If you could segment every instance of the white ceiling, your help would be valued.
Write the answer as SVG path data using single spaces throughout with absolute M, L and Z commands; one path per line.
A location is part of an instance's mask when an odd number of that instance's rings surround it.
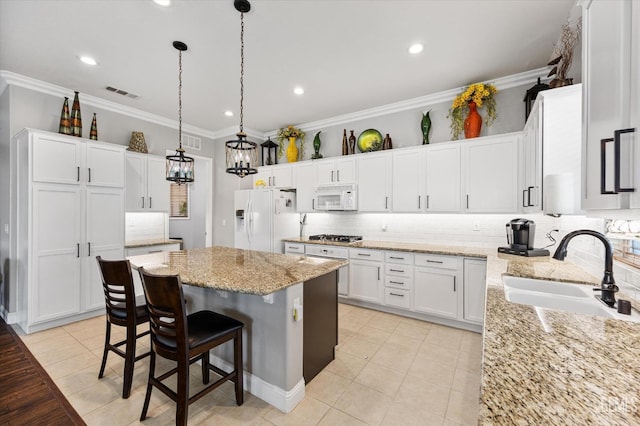
M 565 0 L 251 0 L 252 10 L 245 15 L 245 73 L 244 126 L 264 133 L 289 124 L 301 124 L 463 86 L 545 66 L 551 58 L 553 47 L 575 1 Z M 164 9 L 150 0 L 0 0 L 0 68 L 172 119 L 178 117 L 178 52 L 171 46 L 174 40 L 184 41 L 190 49 L 183 54 L 183 122 L 212 132 L 239 125 L 240 15 L 233 7 L 233 0 L 173 0 L 173 6 Z M 139 95 L 135 100 L 104 90 L 109 85 Z M 425 50 L 414 57 L 406 51 L 413 42 L 423 42 Z M 99 63 L 93 68 L 78 61 L 80 55 L 92 55 Z M 297 84 L 307 90 L 303 96 L 294 95 L 292 91 Z M 235 117 L 224 117 L 224 110 L 235 111 Z

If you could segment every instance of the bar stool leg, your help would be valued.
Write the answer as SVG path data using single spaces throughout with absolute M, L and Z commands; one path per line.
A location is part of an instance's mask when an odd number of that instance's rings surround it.
M 187 426 L 189 392 L 189 360 L 182 359 L 177 362 L 178 363 L 177 393 L 176 425 Z
M 111 328 L 111 324 L 107 318 L 106 323 L 105 342 L 104 347 L 103 356 L 98 378 L 102 378 L 103 376 L 106 365 L 110 341 Z
M 234 339 L 234 367 L 236 371 L 235 388 L 236 399 L 237 405 L 242 405 L 244 401 L 243 386 L 243 368 L 242 361 L 243 357 L 242 338 L 242 329 L 240 329 L 236 332 L 236 336 Z
M 153 349 L 150 354 L 149 376 L 146 394 L 142 412 L 141 414 L 140 421 L 145 420 L 149 406 L 152 389 L 152 379 L 155 375 L 155 369 L 156 355 Z
M 137 331 L 135 326 L 133 327 L 127 327 L 126 334 L 126 345 L 124 373 L 124 384 L 122 398 L 127 399 L 130 395 L 134 368 L 136 348 L 136 335 Z
M 209 351 L 206 351 L 203 355 L 201 363 L 202 363 L 202 368 L 203 384 L 208 384 L 210 380 L 209 355 Z

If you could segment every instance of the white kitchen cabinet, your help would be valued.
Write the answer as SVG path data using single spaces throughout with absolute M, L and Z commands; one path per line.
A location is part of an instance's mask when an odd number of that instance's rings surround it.
M 413 254 L 404 252 L 385 252 L 385 267 L 384 280 L 385 284 L 384 293 L 384 304 L 390 306 L 407 310 L 411 310 L 412 304 L 413 289 L 414 261 Z
M 392 163 L 391 156 L 385 152 L 372 154 L 370 153 L 365 155 L 359 156 L 358 163 L 358 212 L 388 212 L 391 208 L 391 173 Z
M 451 143 L 430 145 L 425 152 L 425 193 L 425 211 L 430 212 L 460 212 L 461 172 L 461 152 L 460 143 L 455 143 Z
M 532 212 L 541 210 L 542 172 L 542 126 L 543 122 L 542 115 L 541 94 L 539 93 L 524 127 L 522 137 L 522 157 L 521 166 L 522 184 L 520 189 L 521 197 L 520 201 L 521 211 L 526 212 Z
M 176 251 L 181 250 L 181 243 L 167 243 L 165 244 L 160 244 L 148 245 L 137 247 L 129 247 L 125 249 L 125 255 L 126 257 L 142 255 L 154 253 Z M 134 284 L 134 288 L 136 296 L 142 296 L 144 293 L 141 280 L 138 271 L 133 271 L 132 275 Z M 96 268 L 95 272 L 99 273 L 98 269 Z
M 424 155 L 425 149 L 419 148 L 396 150 L 392 151 L 392 208 L 393 212 L 408 212 L 412 213 L 423 212 L 425 207 L 424 192 Z
M 317 185 L 317 167 L 315 162 L 305 162 L 295 166 L 294 171 L 295 176 L 294 176 L 296 192 L 296 207 L 298 212 L 305 213 L 314 211 L 315 193 L 315 189 Z
M 382 252 L 377 250 L 355 249 L 349 249 L 350 262 L 349 267 L 349 298 L 379 304 L 383 302 L 383 270 L 384 266 Z
M 126 211 L 134 212 L 155 211 L 160 211 L 169 212 L 169 206 L 170 182 L 166 180 L 166 159 L 163 157 L 151 156 L 147 154 L 136 153 L 127 151 L 126 156 Z
M 504 135 L 479 138 L 462 144 L 462 180 L 464 189 L 463 210 L 469 213 L 513 213 L 518 211 L 518 145 L 521 133 L 513 133 Z
M 415 265 L 414 276 L 414 302 L 413 307 L 415 311 L 452 319 L 458 319 L 459 296 L 461 293 L 458 257 L 427 254 L 416 254 L 414 260 Z
M 640 158 L 638 142 L 638 105 L 640 72 L 638 64 L 640 53 L 640 2 L 623 0 L 595 0 L 584 4 L 583 13 L 583 153 L 584 160 L 582 177 L 583 189 L 582 208 L 589 210 L 638 208 L 640 204 L 640 171 Z
M 463 318 L 466 321 L 473 322 L 479 324 L 483 323 L 485 304 L 486 282 L 486 260 L 464 258 L 463 261 Z
M 284 245 L 284 250 L 285 254 L 305 254 L 305 246 L 306 245 L 297 243 L 285 242 Z
M 18 286 L 17 292 L 19 324 L 27 333 L 97 315 L 105 309 L 100 277 L 96 272 L 95 255 L 121 260 L 124 255 L 124 188 L 115 186 L 124 182 L 124 147 L 93 142 L 81 146 L 79 152 L 70 148 L 74 142 L 70 137 L 25 129 L 14 138 L 17 149 L 17 172 L 16 187 L 18 216 L 17 243 L 17 263 L 21 265 L 17 278 Z M 75 180 L 70 173 L 56 171 L 54 166 L 62 164 L 75 169 Z M 94 166 L 90 182 L 87 164 Z M 52 143 L 41 152 L 44 139 Z M 51 164 L 47 162 L 43 152 L 48 152 Z M 102 165 L 107 165 L 113 169 L 101 171 Z M 68 154 L 75 161 L 68 161 L 64 154 Z M 36 165 L 43 168 L 36 173 L 34 169 Z M 80 163 L 73 164 L 79 157 Z M 63 147 L 59 151 L 54 147 Z
M 355 183 L 357 179 L 356 159 L 352 156 L 347 156 L 336 159 L 327 159 L 317 160 L 318 185 L 353 183 Z
M 258 168 L 258 173 L 253 175 L 253 181 L 255 186 L 256 181 L 260 180 L 264 181 L 266 187 L 270 187 L 289 188 L 294 186 L 293 171 L 293 166 L 290 164 L 284 164 L 280 165 L 263 166 Z

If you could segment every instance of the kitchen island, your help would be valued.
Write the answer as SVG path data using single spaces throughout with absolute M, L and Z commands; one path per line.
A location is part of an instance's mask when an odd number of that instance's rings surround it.
M 189 313 L 207 308 L 244 322 L 243 340 L 245 379 L 245 389 L 284 412 L 290 412 L 304 397 L 304 385 L 332 359 L 337 341 L 337 270 L 348 261 L 311 258 L 298 255 L 286 255 L 222 247 L 207 248 L 133 256 L 129 258 L 134 268 L 143 267 L 151 273 L 162 274 L 179 274 L 182 280 Z M 232 350 L 224 346 L 212 351 L 212 363 L 224 369 L 231 368 Z

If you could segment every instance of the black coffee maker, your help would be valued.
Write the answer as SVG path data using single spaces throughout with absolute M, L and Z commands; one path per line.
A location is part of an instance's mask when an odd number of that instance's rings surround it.
M 522 218 L 516 218 L 506 224 L 507 247 L 499 247 L 497 252 L 530 257 L 541 256 L 549 256 L 549 251 L 545 249 L 538 249 L 534 248 L 535 232 L 535 223 L 534 221 Z

